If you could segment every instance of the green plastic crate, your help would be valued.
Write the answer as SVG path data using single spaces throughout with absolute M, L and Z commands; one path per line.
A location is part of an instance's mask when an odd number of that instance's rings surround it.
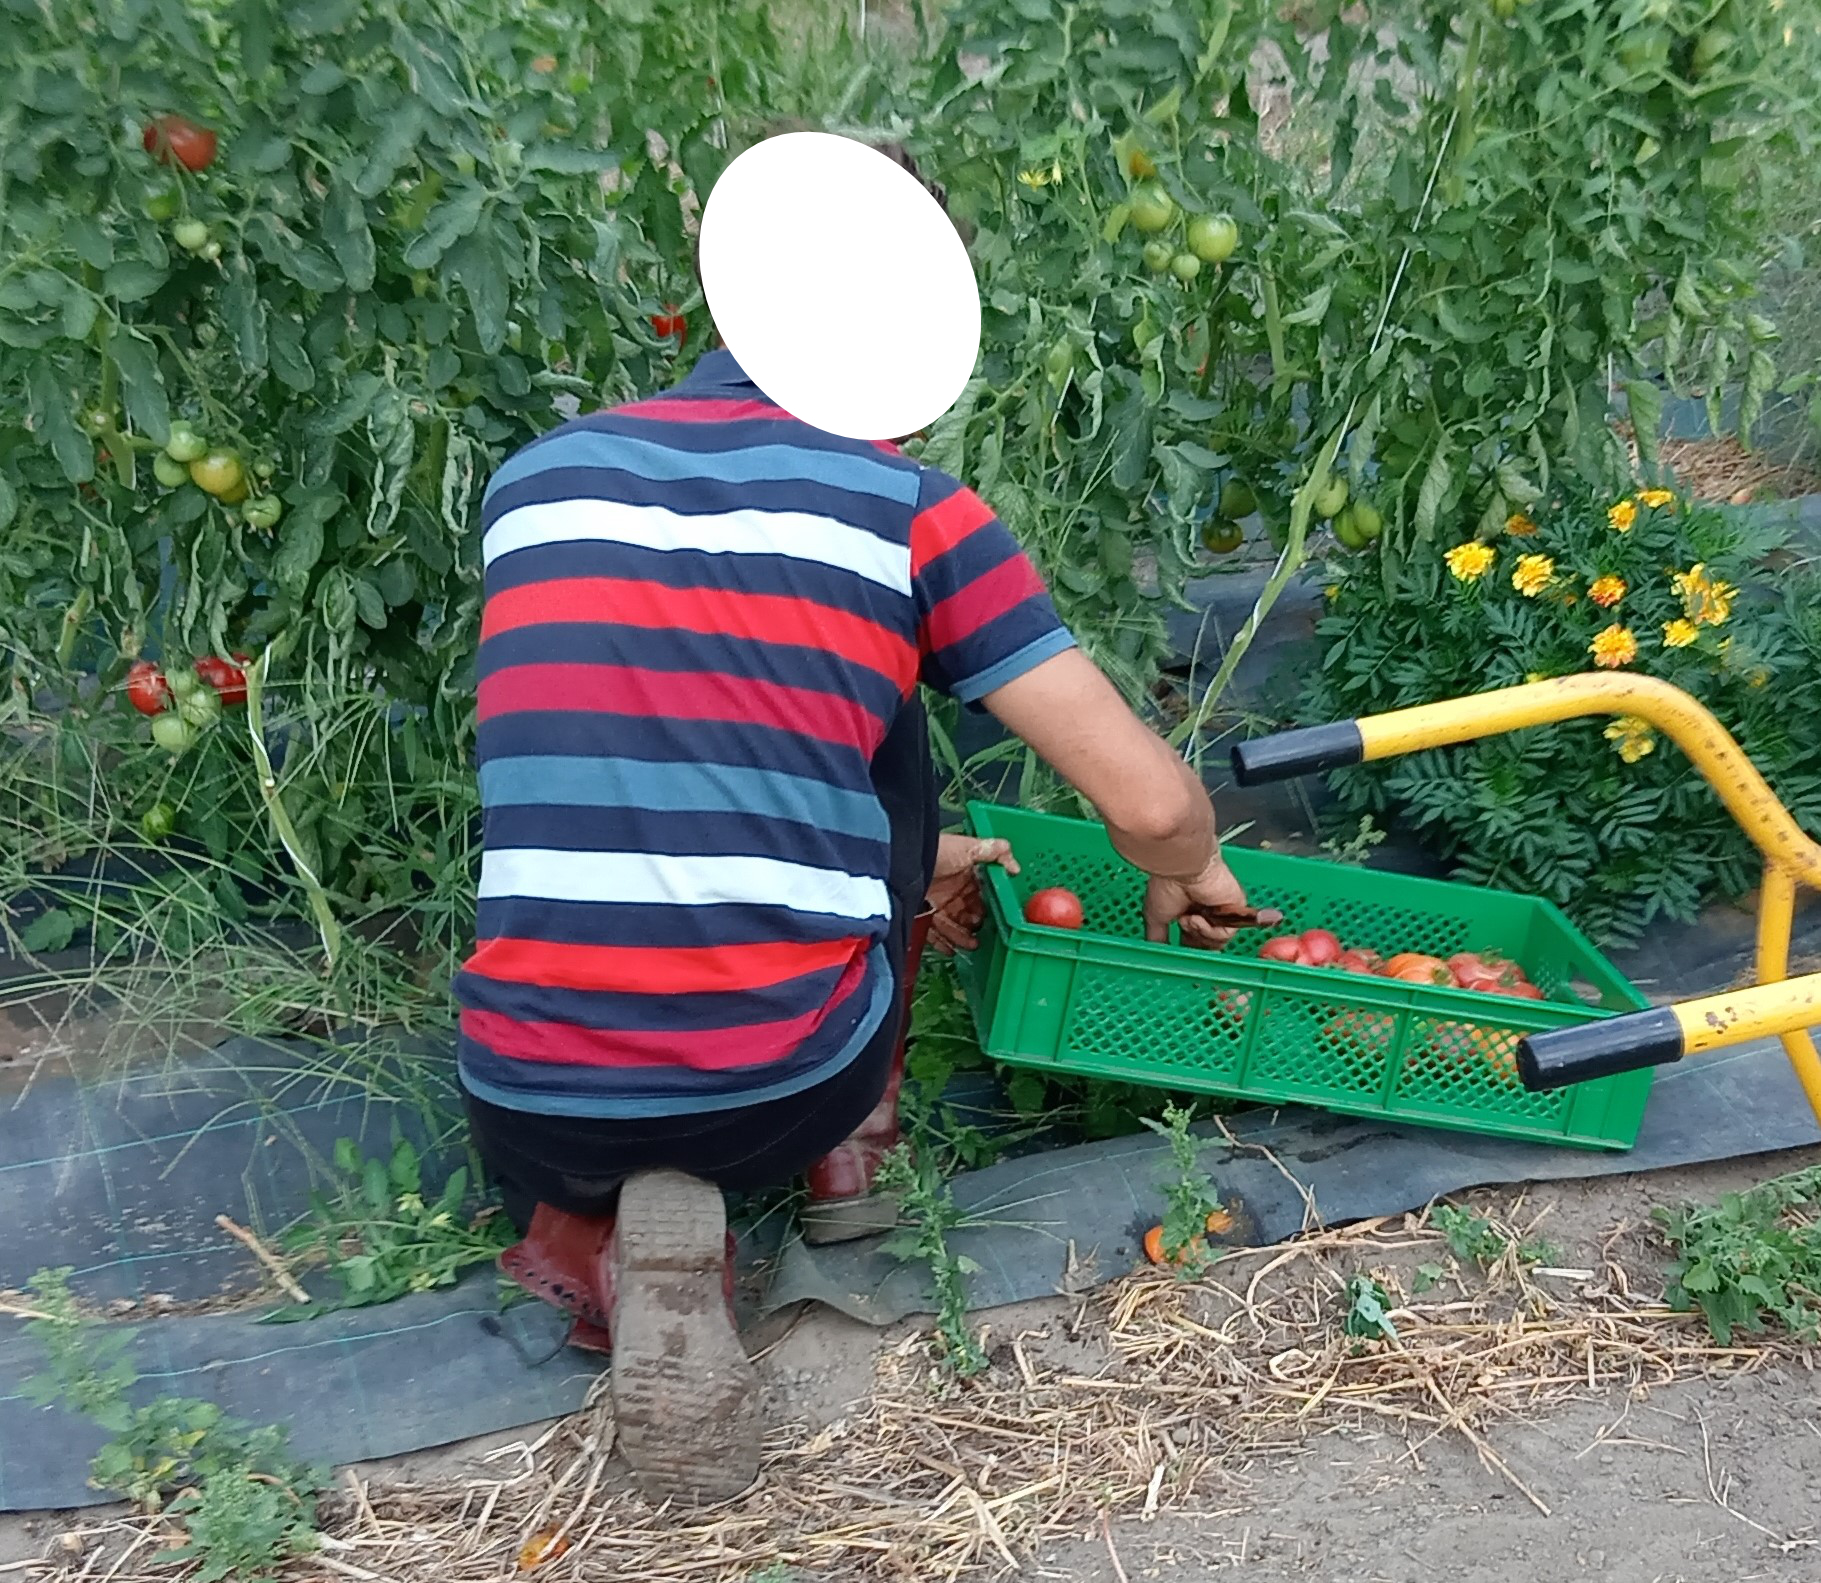
M 1295 1102 L 1344 1113 L 1562 1145 L 1622 1150 L 1634 1144 L 1654 1074 L 1651 1068 L 1539 1094 L 1523 1090 L 1514 1065 L 1518 1035 L 1644 1008 L 1648 1003 L 1557 908 L 1531 897 L 1234 847 L 1225 856 L 1254 906 L 1280 908 L 1284 931 L 1327 927 L 1351 947 L 1435 954 L 1494 949 L 1520 962 L 1548 999 L 1529 1001 L 1262 961 L 1255 954 L 1265 934 L 1248 930 L 1219 953 L 1145 942 L 1141 922 L 1144 875 L 1115 853 L 1101 825 L 994 805 L 972 804 L 968 815 L 977 834 L 1009 838 L 1022 869 L 1016 878 L 990 869 L 980 947 L 959 966 L 982 1046 L 997 1061 L 1074 1075 L 1266 1102 Z M 1057 884 L 1073 889 L 1085 907 L 1085 927 L 1077 932 L 1032 926 L 1021 912 L 1030 893 Z

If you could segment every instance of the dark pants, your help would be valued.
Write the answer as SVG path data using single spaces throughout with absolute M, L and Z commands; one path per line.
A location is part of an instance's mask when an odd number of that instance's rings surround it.
M 502 1196 L 507 1215 L 523 1233 L 538 1202 L 579 1215 L 611 1215 L 623 1180 L 641 1170 L 674 1169 L 738 1192 L 781 1184 L 804 1171 L 854 1133 L 883 1096 L 903 1026 L 903 982 L 911 925 L 920 910 L 933 872 L 940 820 L 924 707 L 914 694 L 883 741 L 872 766 L 874 787 L 891 825 L 889 888 L 892 911 L 885 946 L 893 976 L 892 1009 L 861 1053 L 833 1078 L 798 1095 L 724 1111 L 633 1120 L 548 1116 L 505 1108 L 467 1094 L 466 1103 L 477 1152 Z

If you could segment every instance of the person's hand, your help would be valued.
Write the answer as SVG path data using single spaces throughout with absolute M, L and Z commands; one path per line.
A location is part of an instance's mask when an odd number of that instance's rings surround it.
M 1167 942 L 1170 924 L 1180 923 L 1182 944 L 1207 948 L 1220 947 L 1232 938 L 1236 930 L 1216 928 L 1197 916 L 1184 916 L 1190 907 L 1201 906 L 1227 909 L 1248 906 L 1245 893 L 1218 853 L 1200 875 L 1188 881 L 1154 876 L 1149 881 L 1144 906 L 1146 938 L 1154 942 Z
M 974 933 L 984 916 L 984 901 L 978 868 L 982 865 L 996 864 L 1015 876 L 1020 870 L 1006 839 L 985 839 L 953 834 L 940 834 L 934 875 L 925 899 L 932 912 L 930 941 L 942 955 L 952 955 L 956 950 L 973 950 L 978 943 Z

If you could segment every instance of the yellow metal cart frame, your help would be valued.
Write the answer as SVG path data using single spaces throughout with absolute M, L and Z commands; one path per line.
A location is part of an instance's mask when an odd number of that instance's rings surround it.
M 1606 714 L 1641 717 L 1678 743 L 1765 859 L 1757 923 L 1755 986 L 1527 1037 L 1518 1044 L 1518 1069 L 1526 1089 L 1545 1090 L 1774 1035 L 1779 1037 L 1817 1118 L 1821 1121 L 1821 1059 L 1808 1029 L 1821 1025 L 1821 974 L 1787 977 L 1796 885 L 1821 890 L 1821 845 L 1806 835 L 1732 736 L 1706 708 L 1680 689 L 1650 677 L 1586 673 L 1256 738 L 1231 750 L 1234 776 L 1243 787 L 1368 762 L 1579 717 Z

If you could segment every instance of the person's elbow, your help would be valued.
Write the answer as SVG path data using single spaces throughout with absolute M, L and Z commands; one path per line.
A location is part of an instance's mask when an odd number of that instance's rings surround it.
M 1165 783 L 1133 787 L 1113 800 L 1114 805 L 1099 808 L 1103 820 L 1128 837 L 1149 844 L 1161 845 L 1189 838 L 1209 828 L 1212 814 L 1206 792 L 1186 775 L 1170 775 Z

